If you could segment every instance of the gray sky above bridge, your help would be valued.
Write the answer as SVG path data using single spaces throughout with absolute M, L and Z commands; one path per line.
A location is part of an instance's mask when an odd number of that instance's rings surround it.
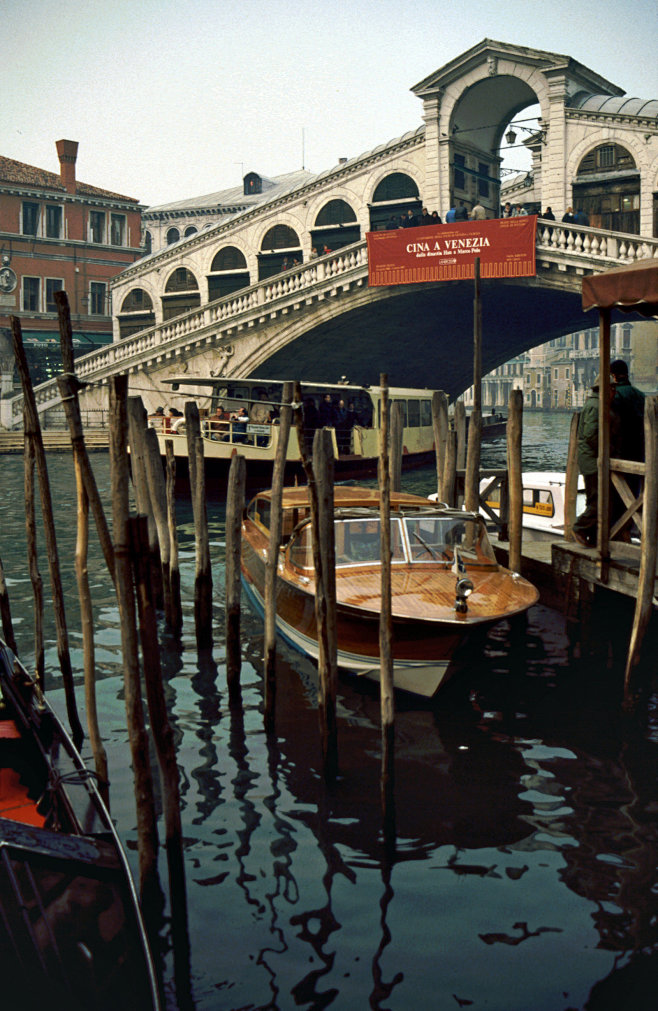
M 487 37 L 503 42 L 568 54 L 634 96 L 658 99 L 658 73 L 654 42 L 658 34 L 658 8 L 653 0 L 510 0 L 496 5 L 489 0 L 417 0 L 413 5 L 394 0 L 178 0 L 4 0 L 2 36 L 3 101 L 0 108 L 0 154 L 57 172 L 56 139 L 79 140 L 77 178 L 154 205 L 235 186 L 247 170 L 273 176 L 305 167 L 315 173 L 420 126 L 422 105 L 409 89 L 433 71 Z M 527 168 L 517 151 L 508 156 L 513 167 Z

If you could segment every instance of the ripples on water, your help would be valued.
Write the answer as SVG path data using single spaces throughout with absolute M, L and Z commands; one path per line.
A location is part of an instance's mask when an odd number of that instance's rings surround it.
M 490 634 L 483 653 L 472 657 L 450 691 L 432 706 L 399 696 L 396 718 L 397 854 L 389 865 L 381 848 L 379 796 L 379 705 L 376 689 L 364 682 L 341 679 L 339 697 L 339 783 L 329 792 L 321 784 L 314 669 L 284 647 L 279 661 L 277 740 L 268 743 L 263 732 L 261 679 L 262 629 L 257 619 L 245 613 L 241 709 L 229 708 L 222 660 L 224 507 L 209 507 L 216 609 L 214 658 L 198 659 L 193 637 L 193 532 L 188 502 L 178 501 L 186 631 L 181 646 L 166 639 L 162 663 L 180 770 L 195 1006 L 200 1011 L 255 1008 L 420 1009 L 485 1008 L 489 1011 L 561 1011 L 654 1008 L 658 942 L 656 856 L 658 806 L 656 697 L 652 695 L 640 721 L 626 726 L 619 717 L 619 670 L 570 661 L 562 617 L 542 607 L 534 607 L 526 630 L 502 625 Z M 100 716 L 110 760 L 112 811 L 134 862 L 136 834 L 120 675 L 118 614 L 96 542 L 89 566 L 96 613 Z M 31 596 L 24 558 L 22 460 L 4 456 L 0 519 L 0 542 L 21 654 L 30 660 Z M 74 665 L 82 680 L 72 558 L 74 550 L 72 466 L 66 457 L 49 456 Z M 524 419 L 524 468 L 563 469 L 567 421 L 530 415 Z M 51 696 L 61 706 L 53 626 L 47 625 Z M 408 490 L 431 490 L 434 478 L 429 470 L 404 479 Z M 503 442 L 485 445 L 483 466 L 502 466 Z M 103 495 L 109 488 L 108 458 L 99 454 L 93 461 Z M 170 1007 L 174 1008 L 171 957 L 165 957 Z

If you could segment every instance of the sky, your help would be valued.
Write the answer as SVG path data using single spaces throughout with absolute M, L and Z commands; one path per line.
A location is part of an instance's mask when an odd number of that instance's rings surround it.
M 409 91 L 415 84 L 485 38 L 569 55 L 634 97 L 658 98 L 658 64 L 654 42 L 658 34 L 658 6 L 654 0 L 511 0 L 499 4 L 486 0 L 415 0 L 414 4 L 386 0 L 115 0 L 4 0 L 0 44 L 3 100 L 0 106 L 0 155 L 59 173 L 55 142 L 62 138 L 79 141 L 77 178 L 152 206 L 237 186 L 248 170 L 271 177 L 303 168 L 317 173 L 399 136 L 422 124 L 422 102 Z

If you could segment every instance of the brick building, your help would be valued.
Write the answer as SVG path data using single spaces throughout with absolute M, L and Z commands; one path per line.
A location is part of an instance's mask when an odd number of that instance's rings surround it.
M 20 318 L 26 350 L 34 381 L 42 381 L 60 368 L 58 324 L 54 293 L 65 289 L 70 302 L 75 353 L 83 353 L 112 340 L 112 314 L 109 281 L 141 256 L 141 207 L 137 200 L 76 180 L 77 141 L 61 140 L 56 143 L 60 166 L 58 174 L 0 156 L 0 370 L 2 374 L 2 394 L 9 393 L 13 382 L 13 360 L 9 316 Z

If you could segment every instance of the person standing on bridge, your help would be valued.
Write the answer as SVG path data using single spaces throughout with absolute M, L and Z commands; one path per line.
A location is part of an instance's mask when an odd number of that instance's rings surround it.
M 478 201 L 473 207 L 470 214 L 470 220 L 482 220 L 486 219 L 486 211 L 483 205 Z

